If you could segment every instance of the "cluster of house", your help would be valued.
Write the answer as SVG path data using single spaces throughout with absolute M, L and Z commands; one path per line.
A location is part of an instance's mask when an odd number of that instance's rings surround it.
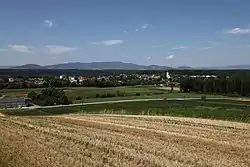
M 116 76 L 106 76 L 92 77 L 90 78 L 82 76 L 68 76 L 62 75 L 58 77 L 62 80 L 64 79 L 68 79 L 71 83 L 81 83 L 89 79 L 106 80 L 110 80 L 108 79 L 114 78 L 118 80 L 122 78 L 125 79 L 129 77 L 137 78 L 138 79 L 142 80 L 155 79 L 159 79 L 163 77 L 161 75 L 151 74 L 140 74 L 142 75 L 138 74 L 120 74 Z M 171 77 L 169 73 L 170 72 L 166 72 L 166 76 L 165 78 L 169 80 Z M 122 82 L 121 80 L 120 82 Z
M 131 77 L 136 78 L 142 80 L 155 79 L 159 79 L 163 77 L 161 75 L 151 74 L 120 74 L 116 76 L 104 76 L 94 77 L 76 76 L 71 76 L 61 75 L 58 77 L 54 77 L 57 78 L 58 78 L 62 80 L 68 80 L 72 83 L 83 82 L 89 79 L 106 80 L 113 78 L 117 79 L 121 78 L 126 79 L 127 77 Z M 34 78 L 32 77 L 25 80 L 26 81 L 25 82 L 29 84 L 30 83 L 37 84 L 35 85 L 40 85 L 44 84 L 45 81 L 43 77 L 38 77 Z M 15 78 L 12 77 L 8 78 L 8 80 L 9 83 L 20 82 L 25 81 L 23 80 L 25 79 L 19 78 Z M 171 78 L 169 72 L 166 72 L 165 74 L 165 78 L 168 79 L 170 79 Z M 0 80 L 4 81 L 1 77 Z
M 28 84 L 43 85 L 45 81 L 43 78 L 30 78 L 24 82 L 28 83 L 26 84 Z M 19 78 L 14 78 L 10 77 L 9 79 L 8 77 L 8 81 L 9 83 L 20 82 L 25 81 L 23 79 Z
M 188 77 L 195 78 L 217 78 L 217 76 L 213 75 L 193 75 Z

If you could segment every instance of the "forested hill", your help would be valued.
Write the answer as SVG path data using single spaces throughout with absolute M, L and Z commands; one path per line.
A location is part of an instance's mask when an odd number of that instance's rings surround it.
M 34 64 L 28 64 L 20 66 L 12 67 L 12 69 L 74 69 L 93 70 L 101 70 L 114 69 L 133 70 L 162 70 L 171 69 L 171 67 L 155 65 L 150 65 L 148 66 L 144 65 L 140 65 L 131 63 L 115 62 L 100 62 L 84 63 L 76 62 L 74 63 L 68 63 L 58 64 L 46 66 L 42 66 Z

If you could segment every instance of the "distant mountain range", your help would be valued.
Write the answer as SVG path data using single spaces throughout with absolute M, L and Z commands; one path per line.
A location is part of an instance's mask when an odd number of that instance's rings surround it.
M 0 66 L 0 69 L 8 69 L 14 66 Z
M 25 64 L 27 65 L 17 66 L 11 67 L 8 69 L 45 69 L 47 68 L 36 64 Z
M 115 69 L 134 70 L 165 70 L 172 69 L 172 67 L 156 65 L 149 65 L 149 66 L 130 63 L 126 63 L 115 61 L 113 62 L 100 62 L 84 63 L 78 62 L 68 63 L 58 64 L 46 66 L 42 66 L 35 64 L 28 64 L 20 66 L 6 66 L 1 68 L 16 69 L 73 69 L 92 70 L 100 70 Z M 250 65 L 231 65 L 233 66 L 209 67 L 204 67 L 194 68 L 186 66 L 181 66 L 175 69 L 217 69 L 221 70 L 226 69 L 224 70 L 231 69 L 250 69 Z
M 220 69 L 218 70 L 223 69 L 221 70 L 225 69 L 223 70 L 237 69 L 250 69 L 250 65 L 233 65 L 229 66 L 223 66 L 219 67 L 221 66 L 213 67 L 208 67 L 204 69 Z
M 93 70 L 98 70 L 115 69 L 134 70 L 162 70 L 171 69 L 171 67 L 155 65 L 152 65 L 148 66 L 135 64 L 131 63 L 115 62 L 100 62 L 84 63 L 77 62 L 73 63 L 70 63 L 58 64 L 46 66 L 42 66 L 35 64 L 28 64 L 20 66 L 11 67 L 10 69 L 74 69 Z

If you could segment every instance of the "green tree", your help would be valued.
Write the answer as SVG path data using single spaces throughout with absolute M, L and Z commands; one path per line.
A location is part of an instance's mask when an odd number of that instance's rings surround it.
M 36 100 L 38 98 L 38 94 L 34 91 L 32 91 L 28 93 L 28 98 L 33 99 L 31 100 Z

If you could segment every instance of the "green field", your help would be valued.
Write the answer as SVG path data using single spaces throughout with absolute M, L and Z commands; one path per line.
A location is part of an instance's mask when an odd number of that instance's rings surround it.
M 106 88 L 84 87 L 72 87 L 62 88 L 65 92 L 69 99 L 75 103 L 87 102 L 98 101 L 105 101 L 109 99 L 113 99 L 117 100 L 124 99 L 152 98 L 177 97 L 182 97 L 180 98 L 189 97 L 201 97 L 205 95 L 203 94 L 189 93 L 178 93 L 177 91 L 173 91 L 172 93 L 167 89 L 163 89 L 162 87 L 146 86 L 139 86 L 137 87 L 118 87 Z M 5 95 L 5 98 L 12 97 L 27 97 L 27 95 L 30 91 L 34 91 L 39 92 L 43 89 L 39 88 L 37 89 L 9 89 L 1 90 L 0 93 L 1 95 Z M 217 95 L 206 95 L 204 96 L 211 97 L 221 97 L 223 96 Z M 110 95 L 115 97 L 102 97 L 105 95 Z M 80 100 L 77 100 L 77 96 L 79 98 L 80 96 Z
M 117 114 L 140 115 L 149 115 L 170 116 L 193 117 L 200 118 L 204 118 L 235 121 L 244 122 L 250 122 L 250 102 L 246 102 L 229 100 L 208 100 L 204 101 L 200 100 L 172 101 L 163 101 L 138 102 L 117 103 L 113 104 L 89 105 L 69 107 L 50 108 L 44 109 L 22 110 L 12 110 L 4 111 L 1 113 L 8 115 L 24 116 L 31 115 L 45 115 L 68 114 L 72 113 L 87 114 Z
M 65 88 L 64 90 L 69 98 L 71 100 L 75 103 L 87 102 L 100 101 L 115 100 L 132 99 L 163 98 L 167 97 L 169 98 L 173 97 L 172 98 L 176 97 L 177 98 L 181 97 L 182 98 L 195 97 L 199 98 L 203 96 L 212 97 L 222 97 L 224 96 L 216 95 L 208 95 L 192 93 L 179 93 L 175 91 L 171 93 L 167 90 L 160 89 L 159 87 L 147 86 L 143 86 L 145 87 L 122 87 L 102 88 Z M 102 98 L 101 96 L 107 94 L 111 94 L 116 96 L 114 97 L 108 97 Z M 81 97 L 81 100 L 76 100 L 76 97 Z M 99 95 L 99 98 L 96 98 L 97 94 Z M 116 94 L 120 94 L 122 96 L 120 96 Z
M 36 91 L 41 91 L 41 89 L 2 89 L 4 90 L 0 90 L 0 94 L 3 95 L 4 95 L 5 98 L 22 97 L 27 97 L 28 93 L 33 90 Z

